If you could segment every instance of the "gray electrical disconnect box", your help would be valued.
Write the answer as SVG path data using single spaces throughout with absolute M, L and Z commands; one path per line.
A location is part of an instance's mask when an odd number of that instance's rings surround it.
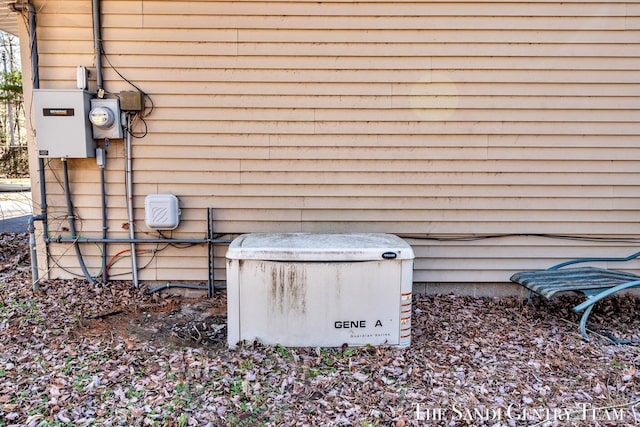
M 38 156 L 42 158 L 84 158 L 95 157 L 96 144 L 92 136 L 92 129 L 89 117 L 91 93 L 77 89 L 35 89 L 33 93 L 33 99 Z

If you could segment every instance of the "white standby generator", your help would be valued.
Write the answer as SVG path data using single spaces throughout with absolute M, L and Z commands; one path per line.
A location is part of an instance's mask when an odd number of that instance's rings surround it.
M 296 233 L 265 234 L 244 234 L 231 242 L 227 254 L 228 345 L 233 348 L 241 341 L 252 342 L 256 340 L 265 344 L 289 347 L 329 347 L 375 345 L 409 346 L 411 338 L 412 279 L 414 254 L 412 248 L 398 236 L 387 234 L 318 234 Z

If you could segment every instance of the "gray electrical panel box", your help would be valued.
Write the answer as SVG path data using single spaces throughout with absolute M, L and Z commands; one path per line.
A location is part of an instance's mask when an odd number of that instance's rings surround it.
M 92 136 L 92 127 L 89 121 L 90 101 L 93 95 L 80 89 L 34 89 L 33 98 L 38 156 L 42 158 L 82 158 L 95 157 L 96 144 Z

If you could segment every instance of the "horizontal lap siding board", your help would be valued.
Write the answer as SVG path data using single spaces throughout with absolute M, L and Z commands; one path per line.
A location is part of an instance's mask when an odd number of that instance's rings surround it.
M 132 89 L 111 66 L 151 95 L 155 109 L 147 119 L 149 135 L 133 142 L 136 228 L 144 237 L 154 233 L 144 226 L 144 195 L 168 192 L 179 196 L 183 219 L 173 237 L 199 237 L 206 231 L 206 207 L 214 207 L 215 232 L 235 234 L 255 231 L 366 232 L 397 233 L 406 237 L 416 251 L 415 280 L 419 282 L 505 282 L 514 270 L 545 267 L 567 257 L 603 255 L 616 256 L 631 253 L 631 244 L 549 239 L 542 234 L 626 237 L 638 236 L 640 111 L 640 6 L 634 2 L 612 1 L 323 1 L 143 1 L 102 1 L 105 60 L 105 87 L 112 92 Z M 89 1 L 37 1 L 42 87 L 74 87 L 75 66 L 94 64 Z M 159 252 L 141 275 L 142 280 L 206 280 L 206 249 L 197 247 Z M 71 160 L 72 186 L 83 234 L 100 235 L 99 173 L 92 160 Z M 115 238 L 127 235 L 122 142 L 112 142 L 108 157 L 109 227 Z M 64 201 L 59 160 L 53 160 L 48 171 L 55 230 L 64 228 Z M 75 257 L 63 247 L 52 251 L 60 265 L 78 273 Z M 224 278 L 224 245 L 216 248 L 216 279 Z M 99 265 L 99 250 L 87 247 L 87 262 L 93 270 Z M 127 262 L 119 259 L 116 270 L 126 278 Z M 470 241 L 458 239 L 483 235 L 510 235 Z M 127 248 L 115 244 L 108 256 Z M 54 267 L 52 275 L 68 275 Z

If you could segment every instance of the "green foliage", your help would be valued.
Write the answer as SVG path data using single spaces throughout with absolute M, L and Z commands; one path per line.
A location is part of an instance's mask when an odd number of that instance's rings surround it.
M 0 85 L 0 100 L 7 101 L 21 101 L 23 92 L 22 81 L 22 75 L 21 71 L 17 69 L 14 69 L 7 72 L 0 73 L 2 83 Z
M 0 150 L 0 174 L 4 176 L 17 177 L 28 176 L 28 161 L 26 151 L 13 149 L 26 147 L 25 116 L 23 101 L 23 77 L 21 71 L 19 41 L 16 36 L 0 31 L 0 58 L 2 62 L 0 69 L 0 148 L 9 148 L 10 150 Z

